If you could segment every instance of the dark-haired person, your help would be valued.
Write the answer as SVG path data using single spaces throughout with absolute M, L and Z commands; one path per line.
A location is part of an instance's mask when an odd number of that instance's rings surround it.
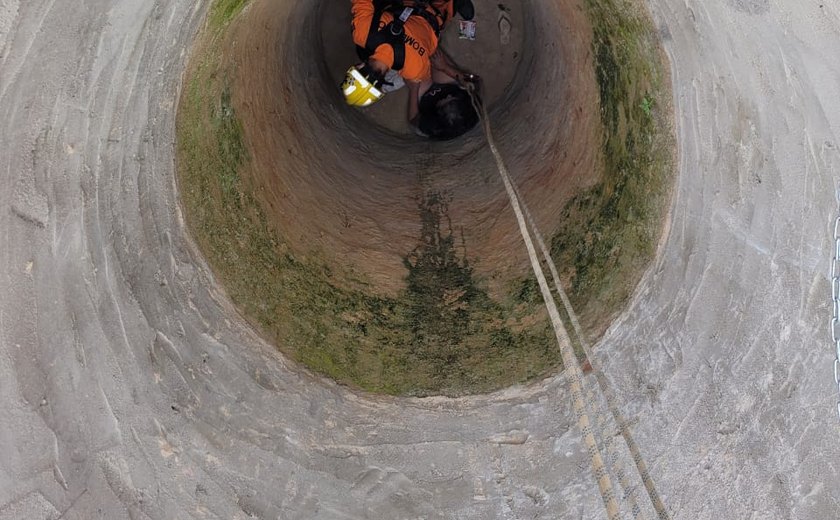
M 481 105 L 479 77 L 458 68 L 443 50 L 439 49 L 432 59 L 432 76 L 429 80 L 418 83 L 409 83 L 409 109 L 408 116 L 411 126 L 418 135 L 435 140 L 450 140 L 462 135 L 474 127 L 479 122 L 479 114 L 476 107 Z

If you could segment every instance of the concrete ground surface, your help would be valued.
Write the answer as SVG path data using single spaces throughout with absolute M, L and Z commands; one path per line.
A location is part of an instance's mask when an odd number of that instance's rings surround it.
M 227 302 L 186 235 L 173 178 L 174 108 L 186 56 L 208 3 L 179 0 L 106 1 L 0 0 L 0 175 L 0 453 L 0 519 L 349 518 L 393 519 L 604 518 L 605 514 L 574 419 L 563 374 L 527 387 L 462 399 L 396 399 L 359 395 L 293 367 L 254 335 Z M 596 358 L 616 394 L 672 519 L 819 519 L 836 517 L 840 508 L 840 433 L 828 330 L 831 313 L 828 273 L 840 153 L 840 6 L 835 2 L 788 0 L 648 0 L 671 62 L 680 160 L 670 226 L 656 260 L 629 308 L 598 345 Z M 630 478 L 629 499 L 620 503 L 629 519 L 634 499 L 647 519 L 654 516 L 620 439 L 611 446 Z

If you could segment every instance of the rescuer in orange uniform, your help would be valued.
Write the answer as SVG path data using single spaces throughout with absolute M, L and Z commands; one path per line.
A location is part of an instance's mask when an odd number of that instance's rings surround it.
M 355 106 L 367 106 L 381 99 L 390 86 L 394 91 L 393 79 L 399 81 L 398 75 L 407 82 L 412 93 L 413 103 L 417 104 L 417 93 L 424 82 L 426 89 L 432 83 L 433 61 L 440 62 L 436 55 L 441 31 L 456 12 L 468 21 L 474 17 L 474 8 L 470 0 L 352 0 L 353 38 L 363 62 L 350 68 L 342 85 L 342 89 L 348 104 Z M 460 70 L 454 78 L 460 81 Z M 409 114 L 413 111 L 410 105 Z

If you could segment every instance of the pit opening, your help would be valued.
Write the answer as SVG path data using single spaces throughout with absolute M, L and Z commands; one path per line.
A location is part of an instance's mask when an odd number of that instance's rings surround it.
M 371 391 L 416 395 L 484 392 L 550 374 L 561 362 L 507 199 L 479 128 L 454 141 L 436 144 L 419 139 L 407 129 L 405 92 L 394 93 L 367 111 L 345 106 L 337 87 L 346 68 L 357 60 L 350 34 L 350 11 L 347 1 L 216 0 L 193 56 L 178 116 L 179 178 L 187 221 L 219 279 L 244 316 L 285 353 L 318 372 Z M 458 41 L 456 22 L 447 29 L 442 44 L 459 64 L 483 76 L 495 137 L 525 200 L 552 248 L 589 333 L 597 337 L 626 301 L 652 255 L 659 232 L 670 177 L 669 108 L 661 56 L 648 20 L 628 3 L 609 0 L 509 1 L 504 3 L 476 0 L 478 41 Z M 497 25 L 503 9 L 513 24 L 510 44 L 500 44 Z M 609 72 L 610 63 L 625 65 Z

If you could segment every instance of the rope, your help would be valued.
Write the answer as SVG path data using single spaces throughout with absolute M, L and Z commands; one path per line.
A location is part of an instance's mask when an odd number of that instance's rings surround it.
M 560 295 L 564 307 L 572 323 L 577 339 L 584 351 L 599 385 L 598 387 L 606 397 L 607 405 L 616 424 L 617 432 L 623 432 L 626 428 L 623 417 L 617 413 L 618 406 L 614 406 L 614 396 L 604 377 L 598 377 L 603 375 L 595 364 L 592 354 L 586 342 L 579 322 L 572 306 L 560 281 L 560 277 L 535 221 L 527 206 L 522 200 L 522 193 L 514 186 L 529 225 L 545 262 L 548 266 L 555 289 Z M 607 431 L 607 423 L 605 415 L 600 405 L 595 420 L 600 430 L 602 442 L 606 448 L 610 468 L 624 491 L 623 499 L 627 502 L 634 520 L 642 520 L 646 518 L 639 505 L 636 495 L 636 486 L 631 483 L 620 459 L 620 455 L 614 439 L 613 431 Z M 586 398 L 587 402 L 594 403 L 597 398 L 594 388 L 590 388 Z
M 622 453 L 614 439 L 619 429 L 609 429 L 608 418 L 602 407 L 598 405 L 598 410 L 595 421 L 597 427 L 595 431 L 597 440 L 603 445 L 606 452 L 606 457 L 611 473 L 615 476 L 624 492 L 622 497 L 630 509 L 633 520 L 646 520 L 646 516 L 639 506 L 637 496 L 637 487 L 630 480 L 621 459 Z M 588 384 L 588 390 L 585 398 L 587 403 L 595 403 L 597 399 L 596 387 Z M 528 216 L 527 208 L 523 208 Z
M 467 90 L 470 94 L 473 107 L 480 116 L 488 144 L 496 162 L 516 217 L 529 257 L 556 334 L 565 366 L 571 370 L 573 402 L 586 445 L 590 453 L 592 466 L 610 519 L 618 516 L 618 510 L 611 484 L 604 468 L 602 459 L 585 413 L 582 389 L 582 374 L 571 346 L 571 341 L 560 317 L 535 250 L 530 233 L 532 232 L 545 262 L 549 268 L 553 284 L 572 323 L 574 332 L 589 361 L 599 387 L 607 402 L 608 407 L 631 455 L 652 505 L 660 520 L 670 520 L 670 516 L 657 491 L 639 447 L 632 435 L 627 422 L 617 405 L 617 400 L 603 372 L 596 366 L 594 357 L 584 335 L 577 316 L 561 283 L 558 271 L 536 223 L 513 182 L 493 139 L 488 114 L 474 94 L 475 85 L 467 82 Z M 629 486 L 623 468 L 615 457 L 609 457 L 629 500 L 634 518 L 640 514 L 633 490 Z M 613 448 L 610 435 L 604 438 L 610 452 Z M 606 479 L 603 483 L 600 474 Z
M 571 340 L 560 316 L 538 257 L 512 180 L 493 139 L 488 117 L 483 105 L 477 102 L 472 89 L 468 87 L 473 105 L 480 115 L 490 150 L 494 157 L 527 249 L 531 265 L 538 282 L 558 343 L 563 363 L 571 377 L 571 387 L 573 402 L 573 408 L 589 454 L 591 464 L 609 520 L 620 520 L 619 508 L 615 496 L 612 483 L 593 433 L 589 417 L 585 408 L 583 385 L 583 376 L 572 348 Z
M 628 423 L 618 408 L 617 399 L 604 374 L 597 365 L 591 349 L 586 340 L 576 314 L 566 293 L 561 284 L 559 274 L 544 241 L 528 208 L 523 203 L 524 211 L 544 258 L 549 268 L 554 286 L 572 323 L 575 334 L 589 361 L 598 384 L 606 400 L 610 411 L 634 461 L 639 475 L 647 491 L 650 501 L 660 520 L 670 520 L 670 516 L 657 491 L 639 447 L 629 429 Z

